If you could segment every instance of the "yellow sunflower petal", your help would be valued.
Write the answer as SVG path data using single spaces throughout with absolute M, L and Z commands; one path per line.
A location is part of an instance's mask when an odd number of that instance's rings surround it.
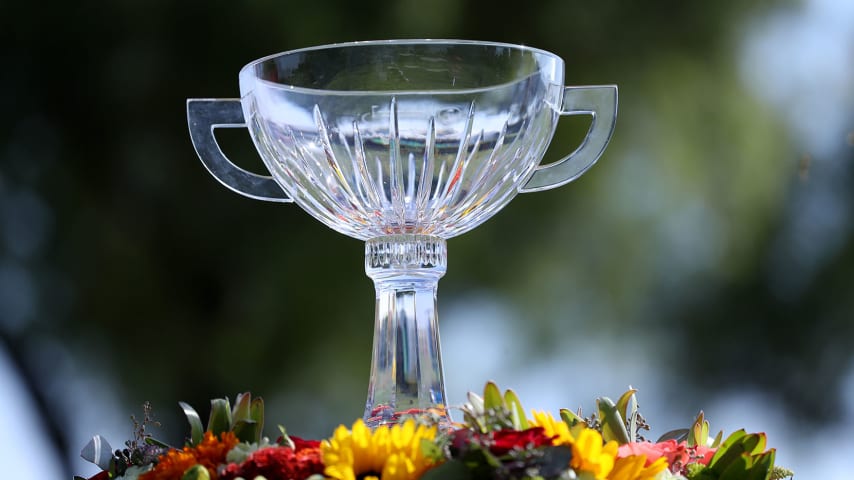
M 421 447 L 422 440 L 435 440 L 436 427 L 417 426 L 412 420 L 390 427 L 380 427 L 372 431 L 360 420 L 354 423 L 351 431 L 341 426 L 336 430 L 331 438 L 322 442 L 321 447 L 322 460 L 326 466 L 324 473 L 329 477 L 341 480 L 349 480 L 377 478 L 377 480 L 415 480 L 433 465 L 432 460 L 424 457 Z

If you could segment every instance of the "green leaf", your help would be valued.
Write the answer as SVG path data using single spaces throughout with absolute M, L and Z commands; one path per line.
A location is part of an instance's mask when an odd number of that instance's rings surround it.
M 255 440 L 256 442 L 260 441 L 263 431 L 265 421 L 264 402 L 261 397 L 257 397 L 252 400 L 250 407 L 250 418 L 258 425 L 257 430 L 257 436 Z
M 208 423 L 207 430 L 218 436 L 223 432 L 230 431 L 232 426 L 231 410 L 228 398 L 224 398 L 220 399 L 215 399 L 211 400 L 211 411 Z
M 716 476 L 714 476 L 708 468 L 698 463 L 688 463 L 684 468 L 686 477 L 691 480 L 716 480 Z
M 570 410 L 565 408 L 559 410 L 560 418 L 566 423 L 568 427 L 572 427 L 579 423 L 584 423 L 584 420 L 576 414 Z
M 559 413 L 560 413 L 561 418 L 564 422 L 569 428 L 570 432 L 573 436 L 577 436 L 580 432 L 581 429 L 586 428 L 586 422 L 579 416 L 575 413 L 567 409 L 560 409 Z
M 774 467 L 775 453 L 775 449 L 770 450 L 761 454 L 753 456 L 753 464 L 749 473 L 748 480 L 766 480 L 770 477 Z
M 529 426 L 525 414 L 524 409 L 517 395 L 514 391 L 508 389 L 505 393 L 504 397 L 504 401 L 507 407 L 510 411 L 515 430 L 524 430 L 529 428 Z
M 600 397 L 597 401 L 597 406 L 601 421 L 603 440 L 608 441 L 613 440 L 622 445 L 628 443 L 629 439 L 624 420 L 620 415 L 613 401 L 607 397 Z
M 180 480 L 210 480 L 210 475 L 208 471 L 204 466 L 198 464 L 191 467 L 186 470 Z
M 751 455 L 764 448 L 765 444 L 765 438 L 764 434 L 748 434 L 742 429 L 730 435 L 723 443 L 711 460 L 708 467 L 716 473 L 722 474 L 734 463 L 739 463 L 739 459 L 743 457 L 749 459 Z
M 146 437 L 144 440 L 145 444 L 150 445 L 151 445 L 163 448 L 171 448 L 169 445 L 164 442 L 159 440 L 152 437 Z
M 424 457 L 439 461 L 443 460 L 445 456 L 442 448 L 434 441 L 426 439 L 421 439 L 420 445 L 421 451 Z
M 84 459 L 96 465 L 104 471 L 110 471 L 113 463 L 113 449 L 105 438 L 100 435 L 96 435 L 83 448 L 80 455 Z
M 733 458 L 719 474 L 718 480 L 748 480 L 749 466 L 749 457 L 745 455 L 740 455 Z
M 715 437 L 711 445 L 712 448 L 716 448 L 720 446 L 722 440 L 723 432 L 721 429 Z
M 449 460 L 449 461 L 428 470 L 420 477 L 420 480 L 472 480 L 472 475 L 466 464 L 459 460 Z
M 757 444 L 748 452 L 755 455 L 760 454 L 765 452 L 767 445 L 767 437 L 765 433 L 757 433 L 752 435 L 757 437 Z
M 280 445 L 290 447 L 293 451 L 296 448 L 294 442 L 290 438 L 287 433 L 285 427 L 281 425 L 278 425 L 278 428 L 281 433 L 282 441 L 281 439 Z
M 483 399 L 484 401 L 484 409 L 487 410 L 493 409 L 494 410 L 499 410 L 505 408 L 505 405 L 500 390 L 494 382 L 490 381 L 485 386 Z
M 616 404 L 616 409 L 623 419 L 629 418 L 628 411 L 628 406 L 631 400 L 634 398 L 637 391 L 636 389 L 631 388 L 620 396 Z
M 688 446 L 705 445 L 707 444 L 709 428 L 709 423 L 704 418 L 704 413 L 700 411 L 691 428 L 688 435 L 687 442 Z
M 179 406 L 183 411 L 190 425 L 191 431 L 191 445 L 197 445 L 203 440 L 204 428 L 200 417 L 196 410 L 188 404 L 184 402 L 179 402 Z
M 232 430 L 239 441 L 247 443 L 253 443 L 257 442 L 260 436 L 257 424 L 252 420 L 247 419 L 238 421 L 234 424 Z
M 713 470 L 718 474 L 722 473 L 727 464 L 732 461 L 735 457 L 740 456 L 744 451 L 742 447 L 733 447 L 738 444 L 746 434 L 745 430 L 741 429 L 731 434 L 720 446 L 710 461 L 708 467 Z
M 233 425 L 239 421 L 250 419 L 251 394 L 247 392 L 238 394 L 233 407 L 231 416 Z

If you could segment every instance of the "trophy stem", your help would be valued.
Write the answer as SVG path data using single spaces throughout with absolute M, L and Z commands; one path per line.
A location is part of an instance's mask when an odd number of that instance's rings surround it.
M 371 371 L 364 420 L 369 427 L 397 423 L 401 415 L 416 414 L 436 414 L 441 424 L 450 423 L 446 409 L 436 305 L 438 280 L 446 273 L 447 256 L 445 240 L 436 236 L 408 234 L 382 236 L 366 242 L 366 274 L 374 280 L 376 291 L 376 312 Z

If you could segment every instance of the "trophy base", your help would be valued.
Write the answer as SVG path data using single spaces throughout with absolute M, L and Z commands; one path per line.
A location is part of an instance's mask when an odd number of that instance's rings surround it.
M 375 405 L 368 416 L 364 420 L 365 424 L 370 428 L 374 428 L 386 425 L 392 425 L 400 423 L 411 417 L 428 421 L 439 426 L 440 429 L 451 427 L 451 421 L 446 409 L 441 405 L 425 409 L 413 408 L 401 411 L 396 411 L 393 407 L 386 405 Z

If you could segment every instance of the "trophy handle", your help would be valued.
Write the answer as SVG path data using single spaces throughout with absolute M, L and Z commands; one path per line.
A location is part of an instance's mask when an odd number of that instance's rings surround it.
M 589 131 L 580 146 L 569 155 L 553 163 L 538 166 L 526 184 L 518 189 L 523 193 L 540 191 L 555 188 L 566 184 L 576 179 L 592 166 L 602 154 L 612 135 L 615 125 L 617 110 L 617 85 L 599 86 L 565 87 L 560 115 L 572 115 L 587 114 L 593 117 Z
M 187 99 L 187 112 L 190 135 L 195 150 L 205 167 L 220 183 L 237 193 L 255 199 L 277 202 L 293 202 L 272 177 L 254 174 L 239 167 L 230 161 L 220 149 L 213 131 L 218 128 L 246 128 L 240 99 Z

